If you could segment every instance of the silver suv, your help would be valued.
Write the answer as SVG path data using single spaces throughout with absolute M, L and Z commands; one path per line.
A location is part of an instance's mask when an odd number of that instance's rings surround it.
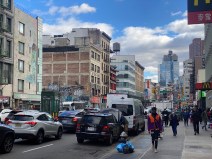
M 35 143 L 40 144 L 43 142 L 44 138 L 44 137 L 51 136 L 55 136 L 56 139 L 60 139 L 62 136 L 63 132 L 63 128 L 62 124 L 58 121 L 53 119 L 51 115 L 45 112 L 31 111 L 26 111 L 22 112 L 15 114 L 13 118 L 8 121 L 7 124 L 13 127 L 15 131 L 15 134 L 16 138 L 29 139 L 34 139 Z

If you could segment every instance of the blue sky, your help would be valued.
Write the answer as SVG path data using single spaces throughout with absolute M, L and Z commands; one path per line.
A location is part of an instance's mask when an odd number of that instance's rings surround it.
M 70 32 L 72 28 L 83 27 L 87 27 L 98 28 L 105 32 L 112 37 L 112 42 L 120 42 L 121 46 L 121 50 L 120 54 L 135 54 L 137 62 L 138 60 L 145 68 L 145 77 L 157 82 L 158 63 L 161 63 L 163 55 L 168 53 L 170 49 L 179 56 L 180 66 L 180 73 L 182 73 L 182 62 L 188 58 L 188 46 L 192 41 L 193 38 L 204 38 L 204 29 L 203 25 L 187 25 L 187 16 L 186 12 L 187 6 L 187 0 L 109 0 L 15 0 L 15 4 L 34 15 L 40 16 L 43 20 L 43 30 L 44 34 L 61 34 L 66 32 Z

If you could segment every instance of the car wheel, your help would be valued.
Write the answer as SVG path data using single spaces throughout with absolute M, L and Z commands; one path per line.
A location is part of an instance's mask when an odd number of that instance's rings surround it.
M 1 151 L 4 153 L 8 153 L 12 150 L 14 142 L 14 137 L 10 135 L 7 135 L 4 140 L 1 146 Z
M 145 123 L 142 129 L 143 133 L 145 130 Z
M 134 134 L 137 135 L 139 134 L 139 126 L 138 124 L 135 130 L 134 129 Z
M 44 132 L 40 130 L 39 130 L 37 134 L 35 143 L 37 144 L 41 144 L 43 142 L 44 138 Z
M 108 140 L 106 141 L 107 145 L 112 145 L 113 143 L 113 135 L 111 133 L 110 136 Z
M 63 131 L 61 127 L 58 129 L 57 135 L 54 137 L 57 139 L 61 139 L 63 134 Z
M 77 142 L 80 144 L 82 144 L 84 141 L 84 139 L 82 138 L 77 138 Z

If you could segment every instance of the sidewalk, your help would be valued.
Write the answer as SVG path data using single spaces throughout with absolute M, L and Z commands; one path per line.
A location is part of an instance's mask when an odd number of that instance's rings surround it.
M 202 130 L 202 125 L 200 125 L 200 134 L 198 135 L 194 135 L 193 129 L 193 125 L 191 124 L 187 127 L 184 126 L 183 122 L 180 122 L 180 124 L 178 127 L 178 132 L 177 136 L 173 136 L 172 130 L 171 127 L 169 127 L 165 128 L 163 135 L 163 140 L 159 140 L 158 147 L 158 153 L 155 153 L 152 149 L 151 142 L 151 138 L 147 131 L 133 138 L 131 141 L 135 147 L 135 152 L 134 152 L 130 154 L 126 154 L 118 153 L 114 146 L 114 150 L 104 156 L 101 157 L 101 159 L 119 159 L 117 158 L 126 159 L 212 159 L 212 139 L 210 135 L 211 133 L 212 135 L 212 129 L 208 129 L 208 131 Z
M 212 159 L 212 139 L 210 134 L 212 134 L 212 130 L 208 128 L 208 131 L 202 130 L 202 125 L 200 125 L 200 134 L 198 135 L 194 135 L 193 126 L 191 123 L 188 127 L 184 127 L 183 121 L 182 123 L 181 121 L 178 127 L 178 134 L 175 138 L 172 133 L 171 127 L 165 128 L 164 135 L 164 139 L 159 141 L 158 153 L 154 153 L 151 149 L 146 153 L 142 159 L 155 159 L 153 158 L 162 159 Z
M 202 125 L 200 125 L 200 134 L 195 136 L 193 130 L 190 125 L 190 127 L 185 129 L 185 136 L 184 147 L 182 155 L 182 159 L 212 159 L 212 140 L 211 136 L 212 132 L 212 129 L 208 129 L 208 131 L 202 130 Z

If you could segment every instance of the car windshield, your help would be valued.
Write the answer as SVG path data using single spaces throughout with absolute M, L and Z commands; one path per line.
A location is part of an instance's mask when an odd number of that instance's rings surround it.
M 34 119 L 34 117 L 33 116 L 25 115 L 14 115 L 14 118 L 13 116 L 12 120 L 21 121 L 30 121 Z
M 83 123 L 88 124 L 94 124 L 95 125 L 100 124 L 100 122 L 102 118 L 103 117 L 97 116 L 86 115 L 86 117 L 85 115 L 82 121 Z
M 128 116 L 133 115 L 133 106 L 132 105 L 122 104 L 112 104 L 112 108 L 115 108 L 121 111 L 124 116 Z

